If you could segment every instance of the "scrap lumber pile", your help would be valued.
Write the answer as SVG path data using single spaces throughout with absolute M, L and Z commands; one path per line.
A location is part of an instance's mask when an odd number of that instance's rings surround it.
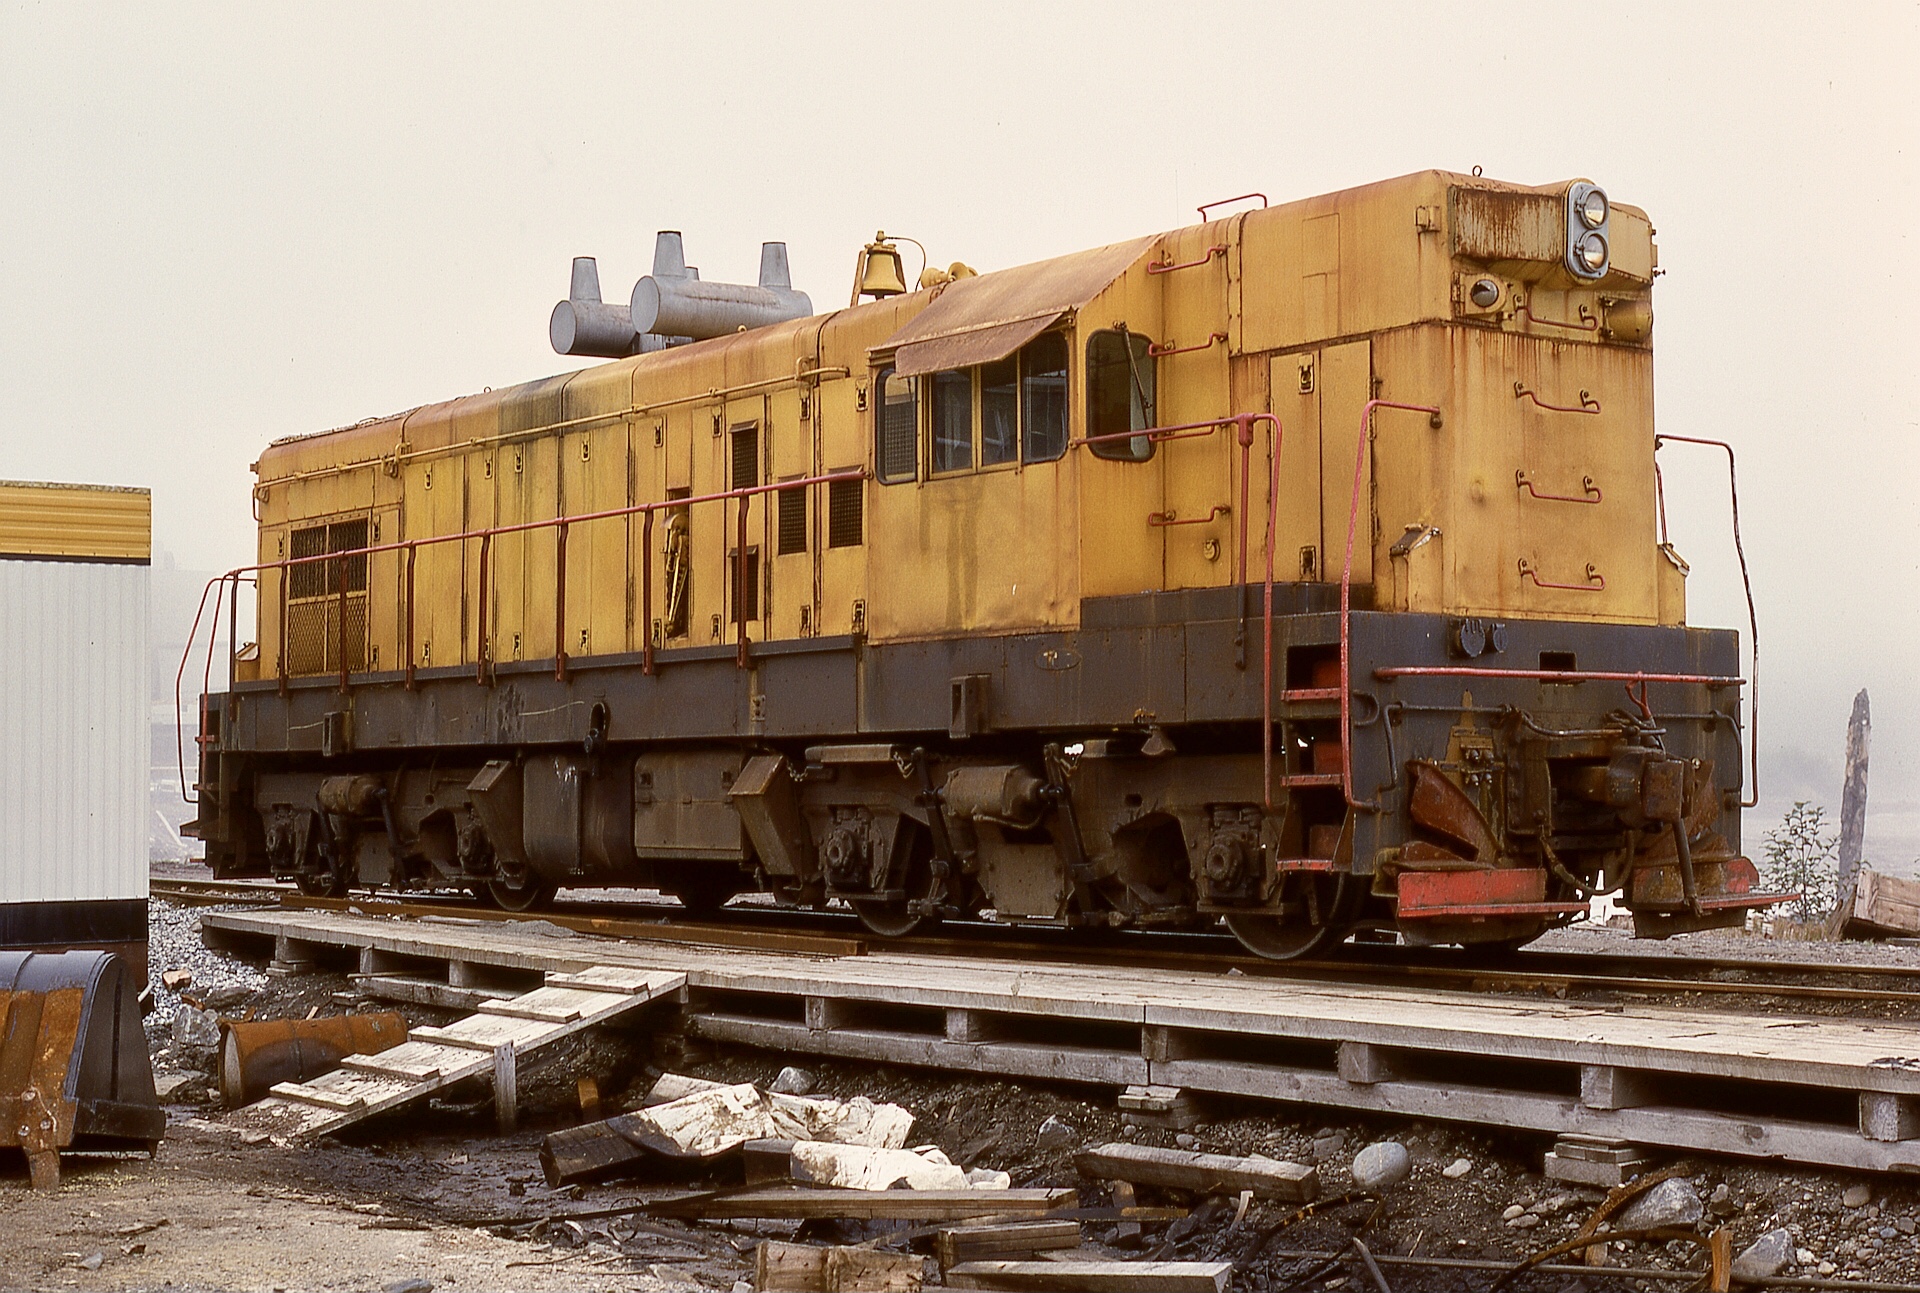
M 737 1161 L 744 1184 L 648 1202 L 635 1208 L 653 1217 L 695 1223 L 800 1223 L 796 1236 L 871 1236 L 857 1243 L 809 1243 L 767 1238 L 756 1248 L 753 1286 L 758 1293 L 917 1293 L 935 1278 L 947 1287 L 1051 1293 L 1226 1293 L 1234 1268 L 1229 1261 L 1163 1259 L 1236 1196 L 1242 1217 L 1254 1198 L 1309 1204 L 1319 1195 L 1316 1169 L 1257 1156 L 1235 1157 L 1115 1143 L 1084 1150 L 1074 1160 L 1083 1175 L 1107 1186 L 1113 1205 L 1083 1208 L 1075 1188 L 1012 1188 L 1005 1173 L 962 1170 L 933 1146 L 907 1147 L 913 1116 L 895 1105 L 799 1097 L 667 1074 L 637 1110 L 549 1136 L 541 1156 L 552 1183 L 582 1180 L 648 1163 L 699 1172 Z M 1091 1219 L 1140 1240 L 1139 1255 L 1088 1244 L 1082 1225 Z M 1138 1206 L 1134 1186 L 1171 1192 L 1173 1205 Z M 1173 1225 L 1164 1237 L 1147 1238 L 1145 1227 Z M 1199 1214 L 1185 1204 L 1205 1199 Z

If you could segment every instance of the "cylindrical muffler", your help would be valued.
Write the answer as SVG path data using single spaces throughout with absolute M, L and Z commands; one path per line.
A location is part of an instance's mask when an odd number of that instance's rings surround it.
M 743 328 L 753 329 L 813 314 L 808 294 L 789 288 L 708 282 L 693 278 L 663 278 L 651 274 L 637 281 L 631 296 L 629 321 L 636 332 L 689 337 L 699 340 L 729 335 Z
M 224 1103 L 231 1109 L 265 1097 L 276 1083 L 305 1081 L 334 1069 L 345 1055 L 378 1053 L 407 1041 L 407 1022 L 399 1013 L 354 1014 L 307 1020 L 281 1020 L 223 1023 L 219 1082 Z

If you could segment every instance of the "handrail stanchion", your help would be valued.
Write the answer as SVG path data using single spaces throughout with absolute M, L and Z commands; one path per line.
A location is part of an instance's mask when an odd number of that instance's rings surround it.
M 415 561 L 418 546 L 410 541 L 406 549 L 405 580 L 406 607 L 405 626 L 405 652 L 404 687 L 411 692 L 415 687 L 416 654 L 415 649 L 415 598 L 416 594 Z
M 277 646 L 278 692 L 283 698 L 288 694 L 290 671 L 289 606 L 291 565 L 283 563 L 278 569 L 279 637 Z
M 1740 527 L 1734 448 L 1726 441 L 1661 433 L 1655 435 L 1656 454 L 1662 442 L 1670 441 L 1714 447 L 1725 451 L 1728 463 L 1732 536 L 1741 572 L 1749 619 L 1750 659 L 1748 700 L 1749 716 L 1748 730 L 1750 794 L 1741 799 L 1742 808 L 1752 808 L 1758 805 L 1758 646 L 1757 615 Z M 1656 459 L 1656 485 L 1661 491 L 1659 495 L 1661 534 L 1664 543 L 1666 536 L 1664 498 Z
M 749 666 L 749 648 L 747 622 L 749 564 L 748 559 L 748 544 L 749 498 L 743 495 L 739 500 L 739 512 L 737 526 L 737 569 L 734 593 L 734 612 L 737 628 L 737 666 L 744 669 Z M 753 590 L 757 602 L 758 588 Z
M 488 599 L 490 547 L 493 531 L 481 531 L 478 576 L 475 657 L 476 682 L 485 686 L 488 679 L 487 663 L 488 645 Z
M 654 646 L 651 611 L 652 581 L 652 540 L 654 511 L 650 509 L 642 513 L 642 606 L 641 625 L 643 638 L 642 663 L 644 675 L 651 676 L 655 671 Z
M 567 584 L 568 580 L 567 553 L 568 525 L 563 521 L 556 528 L 556 534 L 555 659 L 555 677 L 557 681 L 566 682 L 567 674 L 566 628 L 565 621 Z
M 340 676 L 339 689 L 345 695 L 349 690 L 349 665 L 346 633 L 348 580 L 347 576 L 348 558 L 343 555 L 333 559 L 337 569 L 337 610 L 338 626 L 336 636 L 338 648 L 338 659 Z

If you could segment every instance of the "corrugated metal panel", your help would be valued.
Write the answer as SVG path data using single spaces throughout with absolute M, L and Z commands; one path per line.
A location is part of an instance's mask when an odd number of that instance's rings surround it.
M 139 898 L 148 895 L 146 833 L 148 805 L 148 569 L 144 565 L 0 559 L 0 903 Z
M 0 556 L 30 555 L 144 562 L 150 560 L 151 500 L 148 490 L 122 487 L 0 481 Z

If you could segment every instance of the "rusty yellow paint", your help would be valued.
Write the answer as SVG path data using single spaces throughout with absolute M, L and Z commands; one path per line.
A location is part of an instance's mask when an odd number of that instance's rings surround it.
M 54 557 L 143 562 L 151 559 L 151 499 L 148 489 L 51 483 L 0 481 L 0 556 Z
M 1675 623 L 1684 613 L 1684 568 L 1655 549 L 1652 473 L 1651 344 L 1643 332 L 1607 334 L 1609 312 L 1650 301 L 1655 255 L 1646 213 L 1612 204 L 1612 272 L 1597 282 L 1578 281 L 1563 266 L 1565 184 L 1525 186 L 1431 170 L 972 280 L 917 329 L 909 326 L 945 294 L 935 288 L 273 444 L 257 463 L 262 561 L 281 559 L 295 530 L 359 515 L 394 543 L 720 492 L 731 486 L 736 436 L 753 435 L 752 476 L 761 483 L 875 465 L 876 378 L 901 339 L 985 332 L 1044 307 L 1069 342 L 1070 436 L 1086 435 L 1088 337 L 1119 322 L 1157 345 L 1157 421 L 1166 426 L 1271 410 L 1285 426 L 1272 547 L 1277 579 L 1339 579 L 1363 405 L 1372 397 L 1442 408 L 1438 429 L 1422 415 L 1378 412 L 1363 461 L 1354 557 L 1356 605 L 1495 616 Z M 748 552 L 758 561 L 752 639 L 861 634 L 879 641 L 1076 626 L 1084 597 L 1231 584 L 1243 539 L 1253 578 L 1266 566 L 1269 461 L 1262 427 L 1244 480 L 1232 431 L 1162 442 L 1146 463 L 1111 462 L 1074 448 L 1061 459 L 930 475 L 924 391 L 917 479 L 861 483 L 861 543 L 830 546 L 828 489 L 808 489 L 803 551 L 779 553 L 779 503 L 764 496 L 745 504 Z M 579 521 L 566 535 L 565 614 L 557 614 L 557 535 L 547 528 L 490 539 L 482 588 L 479 538 L 420 547 L 414 560 L 412 663 L 472 667 L 483 637 L 496 663 L 732 642 L 740 504 L 692 508 L 685 626 L 668 624 L 668 517 Z M 407 658 L 405 557 L 391 553 L 370 565 L 369 652 L 386 669 Z M 261 672 L 278 668 L 279 575 L 261 575 Z M 1481 277 L 1499 284 L 1498 304 L 1478 308 L 1467 295 Z

